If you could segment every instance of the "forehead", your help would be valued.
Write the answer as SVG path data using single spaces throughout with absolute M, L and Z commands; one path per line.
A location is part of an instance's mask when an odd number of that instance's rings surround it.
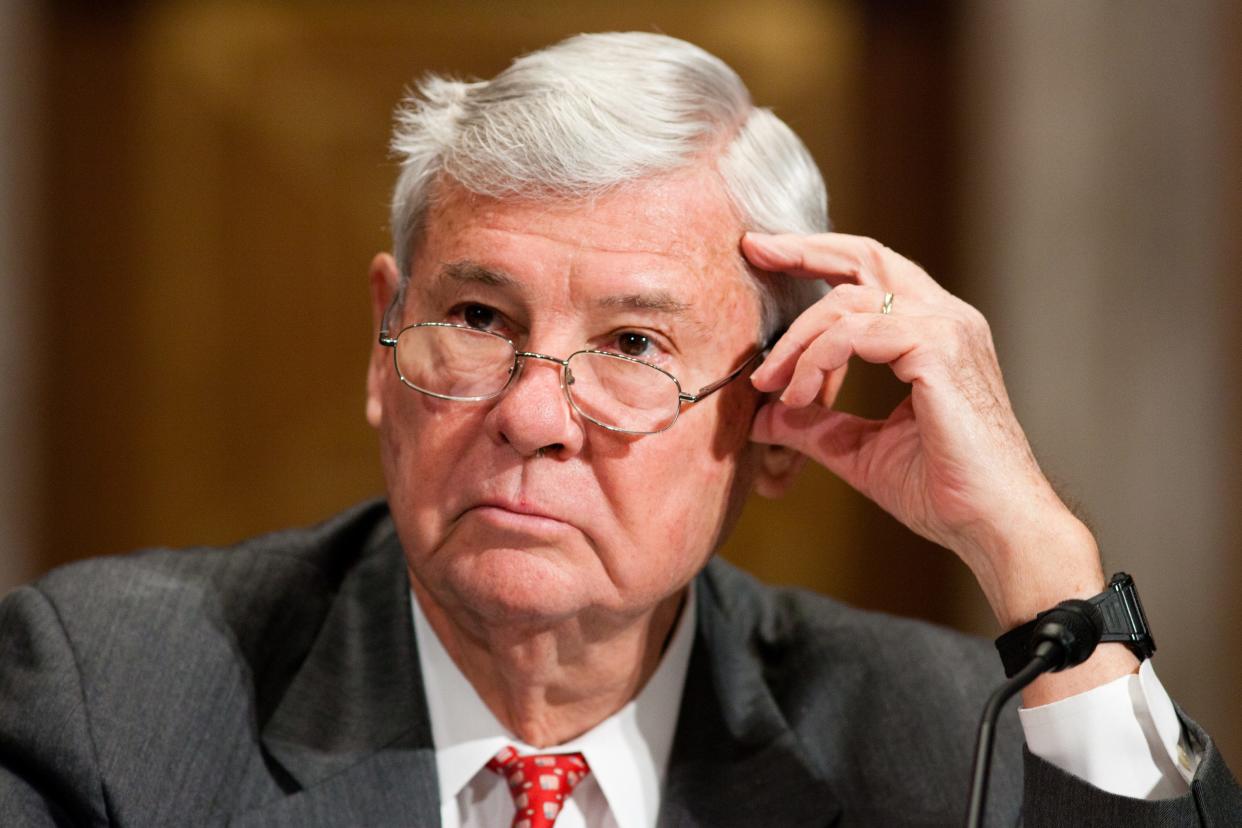
M 745 273 L 738 245 L 743 230 L 718 177 L 711 169 L 696 168 L 621 186 L 592 199 L 547 201 L 496 199 L 475 195 L 452 183 L 439 186 L 411 267 L 416 282 L 427 284 L 462 261 L 503 274 L 539 298 L 597 299 L 604 295 L 663 294 L 700 314 L 732 316 L 758 310 L 753 288 Z

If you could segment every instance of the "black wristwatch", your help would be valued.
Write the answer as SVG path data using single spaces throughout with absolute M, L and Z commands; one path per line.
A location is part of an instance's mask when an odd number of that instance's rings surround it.
M 1156 647 L 1132 578 L 1124 572 L 1119 572 L 1112 577 L 1105 591 L 1087 600 L 1099 608 L 1103 617 L 1104 630 L 1100 643 L 1119 642 L 1125 644 L 1141 661 L 1151 657 Z M 995 642 L 1007 677 L 1012 677 L 1030 662 L 1030 639 L 1039 622 L 1048 610 L 1034 619 L 1000 636 Z

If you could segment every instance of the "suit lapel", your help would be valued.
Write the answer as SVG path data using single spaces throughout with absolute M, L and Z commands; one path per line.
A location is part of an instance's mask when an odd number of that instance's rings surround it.
M 307 657 L 261 730 L 262 743 L 290 796 L 249 814 L 236 824 L 345 824 L 352 819 L 399 825 L 434 825 L 439 823 L 438 789 L 433 744 L 412 628 L 408 582 L 399 544 L 389 524 L 373 547 L 345 577 Z
M 796 736 L 766 686 L 761 665 L 752 648 L 756 621 L 746 609 L 728 605 L 728 597 L 717 588 L 711 566 L 698 581 L 697 630 L 672 749 L 659 821 L 661 826 L 710 826 L 717 827 L 765 825 L 797 826 L 830 824 L 838 818 L 840 806 L 824 781 L 815 775 Z
M 274 773 L 290 795 L 233 819 L 231 825 L 304 826 L 364 823 L 421 826 L 439 825 L 439 798 L 432 737 L 412 628 L 407 577 L 399 544 L 390 525 L 360 563 L 345 577 L 306 659 L 277 703 L 260 736 Z M 762 666 L 753 652 L 754 611 L 730 601 L 730 590 L 719 588 L 711 568 L 699 579 L 697 631 L 671 754 L 659 824 L 669 826 L 828 825 L 836 819 L 840 807 L 822 779 L 815 775 L 801 746 L 764 682 Z

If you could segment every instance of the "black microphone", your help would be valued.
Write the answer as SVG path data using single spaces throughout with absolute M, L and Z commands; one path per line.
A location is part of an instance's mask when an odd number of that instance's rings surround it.
M 966 826 L 972 828 L 981 825 L 984 810 L 996 724 L 1001 709 L 1010 698 L 1045 672 L 1055 672 L 1084 663 L 1093 653 L 1103 634 L 1103 616 L 1098 606 L 1086 600 L 1071 599 L 1040 615 L 1030 640 L 1031 659 L 1026 666 L 998 688 L 989 699 L 985 707 L 978 731 Z

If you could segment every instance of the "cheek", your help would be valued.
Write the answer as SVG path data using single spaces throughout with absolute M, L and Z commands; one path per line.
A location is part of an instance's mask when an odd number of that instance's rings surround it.
M 383 397 L 383 416 L 380 427 L 381 454 L 390 492 L 401 483 L 404 471 L 408 466 L 408 455 L 416 446 L 416 436 L 420 430 L 415 408 L 418 401 L 409 399 L 403 388 L 389 387 Z
M 688 527 L 707 540 L 714 550 L 735 520 L 750 492 L 756 456 L 755 445 L 748 440 L 759 397 L 742 378 L 735 384 L 723 389 L 711 403 L 710 409 L 694 412 L 703 422 L 695 422 L 694 427 L 706 432 L 699 448 L 684 455 L 681 471 L 686 477 L 680 485 L 691 493 Z
M 673 430 L 634 448 L 645 456 L 629 456 L 608 475 L 606 493 L 617 521 L 630 528 L 628 548 L 621 551 L 629 565 L 625 567 L 633 579 L 655 583 L 662 580 L 666 584 L 689 577 L 701 567 L 720 542 L 722 530 L 730 524 L 738 502 L 744 500 L 746 492 L 738 492 L 738 470 L 746 429 L 734 430 L 732 451 L 721 454 L 714 451 L 715 434 L 703 432 L 697 420 L 704 411 L 675 425 Z
M 479 421 L 483 412 L 468 405 L 439 401 L 399 386 L 384 398 L 384 416 L 380 430 L 381 453 L 391 506 L 395 510 L 416 509 L 443 488 L 454 473 L 463 467 L 453 460 L 461 458 L 471 442 L 480 439 Z

